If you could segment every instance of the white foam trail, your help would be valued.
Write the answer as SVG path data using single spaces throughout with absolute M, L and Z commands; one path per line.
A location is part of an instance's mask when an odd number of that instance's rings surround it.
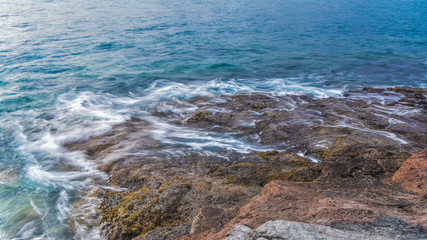
M 20 236 L 21 239 L 29 239 L 33 236 L 36 229 L 35 226 L 35 222 L 33 221 L 31 221 L 22 226 L 18 232 L 18 234 L 16 235 Z
M 310 85 L 297 82 L 298 78 L 289 78 L 287 79 L 278 78 L 274 79 L 269 79 L 263 83 L 263 87 L 268 86 L 269 92 L 273 92 L 271 93 L 282 96 L 287 95 L 310 95 L 317 98 L 336 97 L 343 97 L 343 90 L 333 89 L 326 89 L 310 86 Z
M 84 92 L 77 95 L 73 94 L 65 94 L 60 96 L 58 100 L 56 117 L 53 121 L 60 127 L 65 124 L 70 124 L 61 127 L 59 135 L 57 133 L 57 141 L 62 143 L 81 140 L 89 138 L 91 136 L 101 134 L 111 130 L 112 126 L 124 122 L 130 118 L 130 115 L 125 108 L 120 108 L 121 105 L 134 104 L 136 100 L 128 98 L 120 98 L 108 95 L 98 95 L 88 92 Z
M 305 158 L 311 161 L 311 162 L 318 163 L 322 161 L 318 159 L 311 156 L 308 156 L 301 152 L 298 152 L 297 155 L 301 157 Z
M 164 143 L 175 145 L 191 147 L 191 149 L 199 151 L 214 150 L 214 152 L 221 149 L 243 153 L 248 153 L 252 151 L 267 151 L 265 147 L 247 143 L 244 141 L 225 134 L 221 134 L 210 132 L 203 130 L 193 129 L 169 124 L 156 118 L 146 118 L 146 120 L 152 123 L 154 129 L 150 130 L 154 139 Z
M 176 101 L 182 99 L 188 99 L 200 96 L 207 96 L 211 97 L 219 95 L 230 95 L 238 93 L 257 92 L 267 92 L 270 94 L 281 96 L 288 95 L 310 95 L 317 98 L 336 97 L 343 97 L 343 89 L 325 89 L 312 86 L 298 82 L 299 77 L 282 79 L 277 78 L 271 79 L 261 79 L 257 80 L 253 79 L 232 79 L 226 80 L 220 79 L 216 79 L 205 82 L 195 82 L 183 84 L 166 80 L 159 80 L 152 83 L 149 87 L 138 94 L 133 93 L 135 101 L 125 100 L 132 104 L 141 104 L 153 106 L 157 106 L 159 102 L 170 100 Z
M 419 109 L 408 109 L 407 107 L 403 106 L 397 106 L 391 107 L 393 108 L 378 105 L 374 105 L 375 109 L 381 112 L 389 114 L 394 114 L 400 116 L 411 116 L 419 114 L 422 111 Z
M 11 238 L 8 238 L 7 234 L 4 232 L 0 230 L 0 239 L 8 240 Z
M 84 180 L 84 178 L 88 178 L 90 175 L 89 173 L 81 172 L 69 172 L 71 171 L 63 172 L 57 172 L 45 170 L 42 166 L 38 165 L 30 165 L 27 169 L 27 174 L 28 178 L 35 182 L 45 186 L 56 187 L 62 187 L 69 190 L 72 190 L 76 188 L 76 182 L 83 185 L 86 183 L 78 180 Z
M 66 223 L 65 221 L 69 218 L 71 214 L 70 215 L 71 211 L 69 197 L 66 191 L 62 190 L 59 195 L 59 197 L 57 201 L 57 208 L 59 212 L 58 217 L 58 221 L 59 219 L 62 223 Z
M 41 216 L 43 216 L 43 210 L 36 206 L 33 200 L 33 199 L 30 198 L 30 202 L 31 206 L 35 212 Z
M 342 127 L 349 128 L 365 132 L 381 135 L 391 139 L 401 144 L 409 144 L 408 142 L 398 137 L 394 134 L 389 132 L 379 130 L 365 129 L 361 128 L 351 125 L 344 123 L 340 123 L 340 124 L 333 126 L 330 127 Z

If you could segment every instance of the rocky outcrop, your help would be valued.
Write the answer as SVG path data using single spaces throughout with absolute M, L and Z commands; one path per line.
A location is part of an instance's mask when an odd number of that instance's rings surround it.
M 400 218 L 412 225 L 419 224 L 427 228 L 427 200 L 422 197 L 406 193 L 386 184 L 392 173 L 398 169 L 409 155 L 407 152 L 394 149 L 378 147 L 374 148 L 364 144 L 358 144 L 354 146 L 347 145 L 343 146 L 339 145 L 323 154 L 324 160 L 318 164 L 299 169 L 286 181 L 272 181 L 262 189 L 261 193 L 252 199 L 238 211 L 237 215 L 225 225 L 223 229 L 217 233 L 207 233 L 196 235 L 189 235 L 186 239 L 210 239 L 222 239 L 228 231 L 236 225 L 245 225 L 255 228 L 267 221 L 279 219 L 325 225 L 340 222 L 353 223 L 374 221 L 378 217 L 386 217 L 390 216 Z M 414 154 L 415 158 L 421 154 Z
M 413 153 L 427 147 L 427 105 L 425 101 L 426 89 L 395 88 L 385 90 L 371 89 L 349 92 L 345 98 L 314 99 L 309 96 L 274 96 L 263 93 L 239 94 L 232 96 L 200 97 L 185 101 L 165 103 L 171 106 L 163 109 L 181 109 L 174 112 L 154 107 L 153 114 L 148 120 L 134 119 L 116 126 L 109 133 L 78 142 L 68 143 L 64 146 L 73 151 L 82 151 L 97 164 L 99 169 L 109 175 L 108 184 L 95 192 L 102 200 L 99 210 L 102 235 L 109 239 L 220 239 L 237 224 L 245 224 L 254 229 L 267 221 L 281 219 L 316 224 L 330 224 L 334 222 L 351 222 L 372 221 L 379 216 L 397 217 L 411 224 L 420 223 L 426 225 L 426 198 L 407 193 L 387 184 L 406 159 Z M 164 133 L 155 122 L 161 122 L 184 129 L 184 135 L 206 132 L 231 135 L 250 144 L 265 144 L 269 150 L 248 152 L 229 149 L 182 149 L 180 143 L 167 136 L 158 136 Z M 394 181 L 405 187 L 404 182 L 395 177 Z
M 366 221 L 362 227 L 356 224 L 345 224 L 346 227 L 340 226 L 339 228 L 313 224 L 307 224 L 298 222 L 279 220 L 267 222 L 255 229 L 245 225 L 237 225 L 228 232 L 223 240 L 246 240 L 275 239 L 279 240 L 284 239 L 305 240 L 310 239 L 322 239 L 339 240 L 343 239 L 356 240 L 362 239 L 383 240 L 400 239 L 398 240 L 409 239 L 419 239 L 427 236 L 419 226 L 409 226 L 404 222 L 398 219 L 386 218 L 378 218 L 372 223 Z
M 149 123 L 138 120 L 133 120 L 116 126 L 114 130 L 102 136 L 92 137 L 88 141 L 68 144 L 68 148 L 74 150 L 86 150 L 87 154 L 99 164 L 99 168 L 109 174 L 109 181 L 110 189 L 99 191 L 99 195 L 102 199 L 99 210 L 101 218 L 101 229 L 103 236 L 109 239 L 172 239 L 186 234 L 203 232 L 208 230 L 219 231 L 237 212 L 238 208 L 258 193 L 265 184 L 273 180 L 285 180 L 300 168 L 314 165 L 310 161 L 295 154 L 285 151 L 271 151 L 246 154 L 230 153 L 226 162 L 223 158 L 194 153 L 190 155 L 162 155 L 162 144 L 147 137 L 147 132 L 150 128 Z M 149 148 L 154 148 L 159 151 L 149 152 L 142 157 L 138 155 L 123 157 L 122 153 L 129 151 L 138 152 L 144 150 L 146 154 Z M 139 144 L 129 149 L 129 142 Z
M 220 230 L 227 221 L 237 212 L 234 208 L 241 205 L 255 195 L 266 182 L 276 179 L 285 179 L 299 166 L 308 166 L 310 162 L 298 156 L 283 152 L 275 152 L 276 160 L 267 160 L 259 155 L 247 156 L 238 161 L 222 163 L 210 162 L 199 157 L 189 158 L 174 164 L 159 160 L 153 163 L 143 162 L 128 169 L 129 174 L 123 175 L 123 170 L 117 178 L 126 178 L 125 184 L 119 184 L 123 188 L 128 187 L 132 190 L 106 192 L 101 203 L 100 212 L 102 217 L 101 226 L 104 236 L 110 239 L 129 239 L 139 236 L 138 239 L 169 239 L 193 232 L 205 231 L 211 229 Z M 137 180 L 144 182 L 138 190 L 134 184 Z M 133 182 L 131 176 L 139 176 Z M 156 170 L 159 175 L 151 176 Z M 119 171 L 111 170 L 115 175 Z M 158 237 L 165 231 L 164 237 Z M 274 167 L 281 164 L 280 168 Z M 127 184 L 130 180 L 131 184 Z
M 398 185 L 402 187 L 406 191 L 425 197 L 427 197 L 427 149 L 425 149 L 418 153 L 413 155 L 408 159 L 404 163 L 394 175 L 392 179 L 393 183 Z

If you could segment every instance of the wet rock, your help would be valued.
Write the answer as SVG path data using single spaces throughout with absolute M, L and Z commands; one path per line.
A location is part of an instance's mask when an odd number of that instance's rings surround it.
M 102 235 L 109 239 L 172 239 L 190 233 L 196 234 L 206 231 L 219 231 L 237 212 L 238 208 L 259 192 L 263 185 L 273 180 L 282 179 L 287 179 L 296 169 L 313 165 L 309 160 L 286 151 L 274 151 L 245 154 L 235 153 L 227 153 L 227 161 L 222 158 L 195 153 L 188 155 L 170 155 L 168 146 L 154 140 L 148 134 L 151 129 L 151 125 L 144 121 L 134 120 L 117 126 L 111 131 L 102 136 L 93 137 L 86 141 L 66 144 L 69 149 L 85 151 L 90 158 L 97 162 L 100 169 L 109 174 L 109 187 L 98 195 L 102 200 L 99 210 Z M 145 154 L 128 154 L 141 152 Z
M 193 114 L 184 119 L 184 124 L 188 126 L 208 129 L 214 131 L 235 132 L 251 140 L 250 136 L 256 135 L 262 144 L 266 144 L 288 149 L 294 152 L 301 152 L 319 158 L 324 150 L 330 148 L 339 137 L 350 138 L 355 142 L 370 143 L 374 142 L 380 145 L 387 145 L 413 152 L 418 151 L 426 147 L 427 137 L 427 106 L 425 98 L 427 94 L 427 89 L 401 88 L 379 89 L 366 88 L 360 91 L 354 91 L 347 93 L 345 98 L 336 98 L 314 99 L 307 96 L 274 96 L 267 94 L 256 93 L 210 98 L 195 98 L 190 102 L 198 107 Z
M 393 176 L 392 180 L 394 184 L 400 185 L 403 189 L 409 192 L 420 195 L 420 196 L 427 197 L 427 149 L 425 149 L 418 153 L 413 155 L 405 161 L 403 165 L 399 169 Z
M 357 178 L 357 177 L 370 176 L 380 179 L 388 178 L 393 175 L 410 155 L 410 153 L 400 149 L 396 149 L 392 146 L 385 146 L 355 142 L 347 142 L 348 139 L 338 139 L 333 147 L 322 154 L 322 162 L 316 165 L 301 169 L 295 172 L 289 179 L 295 181 L 334 181 L 334 179 Z
M 205 162 L 199 158 L 195 159 L 185 159 L 189 162 L 177 166 L 171 163 L 156 161 L 150 164 L 146 163 L 134 164 L 127 166 L 128 171 L 122 176 L 123 171 L 118 172 L 112 171 L 115 179 L 124 178 L 122 187 L 131 182 L 132 191 L 108 191 L 103 197 L 100 209 L 101 221 L 101 230 L 108 239 L 130 239 L 138 236 L 142 239 L 150 239 L 142 236 L 158 236 L 158 229 L 166 229 L 183 235 L 189 233 L 180 230 L 183 224 L 192 223 L 191 232 L 196 233 L 212 229 L 217 231 L 234 216 L 237 211 L 236 206 L 241 206 L 258 192 L 263 184 L 274 179 L 280 179 L 290 175 L 299 166 L 304 166 L 312 164 L 307 160 L 288 153 L 283 155 L 291 155 L 294 159 L 288 159 L 281 157 L 275 161 L 265 160 L 258 155 L 247 156 L 239 161 L 226 162 L 221 164 Z M 141 188 L 135 191 L 131 176 L 143 177 Z M 156 176 L 149 176 L 156 171 Z M 171 235 L 166 239 L 172 239 Z M 155 231 L 156 235 L 151 231 Z
M 314 99 L 308 96 L 275 96 L 265 93 L 244 93 L 231 96 L 201 97 L 169 104 L 181 110 L 176 112 L 159 108 L 152 111 L 156 119 L 140 120 L 134 119 L 116 126 L 104 135 L 92 137 L 88 140 L 64 144 L 69 150 L 82 152 L 95 162 L 100 170 L 108 174 L 108 181 L 98 195 L 102 200 L 99 210 L 102 235 L 109 239 L 205 239 L 209 238 L 220 239 L 236 224 L 245 224 L 253 228 L 269 220 L 281 219 L 326 225 L 332 222 L 350 222 L 373 221 L 376 216 L 398 217 L 411 224 L 420 223 L 425 226 L 426 205 L 425 198 L 405 193 L 385 184 L 411 154 L 427 147 L 427 110 L 425 100 L 427 89 L 394 88 L 390 89 L 370 89 L 348 92 L 344 98 Z M 228 149 L 208 151 L 182 149 L 180 144 L 165 139 L 157 121 L 186 129 L 228 134 L 254 144 L 264 144 L 274 151 L 243 153 Z M 315 164 L 307 159 L 321 162 Z

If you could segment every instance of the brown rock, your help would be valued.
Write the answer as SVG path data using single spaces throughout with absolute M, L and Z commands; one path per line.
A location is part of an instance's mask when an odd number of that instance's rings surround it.
M 413 155 L 405 161 L 398 171 L 394 174 L 392 178 L 392 182 L 399 185 L 406 191 L 425 197 L 427 197 L 427 148 L 422 151 Z
M 185 125 L 193 127 L 208 129 L 212 131 L 231 132 L 237 133 L 246 138 L 255 134 L 262 144 L 275 145 L 288 148 L 296 152 L 308 152 L 314 157 L 319 157 L 319 146 L 324 149 L 330 148 L 339 136 L 350 138 L 354 141 L 366 143 L 375 143 L 379 145 L 387 145 L 413 152 L 418 151 L 426 147 L 427 137 L 427 103 L 426 99 L 427 89 L 419 88 L 400 88 L 380 89 L 365 88 L 361 91 L 348 92 L 345 98 L 332 98 L 314 99 L 308 96 L 274 96 L 264 93 L 242 93 L 230 96 L 195 98 L 189 101 L 198 107 L 196 111 L 191 113 L 182 120 Z
M 231 153 L 227 156 L 229 161 L 213 156 L 208 156 L 198 153 L 183 156 L 177 155 L 167 155 L 161 150 L 168 147 L 148 136 L 152 126 L 147 122 L 139 120 L 133 120 L 116 126 L 109 132 L 101 136 L 92 137 L 86 141 L 66 144 L 70 150 L 76 150 L 85 151 L 89 158 L 98 163 L 99 169 L 109 174 L 109 185 L 120 189 L 110 189 L 101 192 L 98 197 L 103 198 L 99 209 L 101 234 L 108 239 L 172 239 L 190 233 L 201 235 L 208 231 L 217 232 L 236 214 L 238 209 L 260 191 L 263 185 L 273 180 L 282 179 L 287 179 L 296 169 L 313 165 L 310 161 L 295 154 L 285 151 L 271 151 L 245 154 Z M 136 153 L 144 151 L 144 155 L 130 153 Z
M 356 178 L 366 176 L 374 177 L 378 179 L 390 178 L 410 155 L 410 153 L 392 146 L 376 145 L 358 142 L 348 142 L 351 138 L 337 139 L 334 147 L 329 150 L 322 155 L 323 160 L 321 163 L 297 170 L 288 180 L 305 182 L 310 181 L 314 181 L 331 182 L 342 179 Z
M 213 205 L 209 206 L 205 206 L 201 208 L 199 212 L 194 218 L 192 224 L 191 230 L 190 232 L 191 234 L 204 232 L 210 230 L 218 231 L 233 217 L 237 212 L 238 208 L 230 209 L 226 209 Z

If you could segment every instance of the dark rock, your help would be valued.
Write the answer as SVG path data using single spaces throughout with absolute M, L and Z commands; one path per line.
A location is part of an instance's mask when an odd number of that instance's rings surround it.
M 368 175 L 379 179 L 390 178 L 410 155 L 408 152 L 388 146 L 378 146 L 362 143 L 355 143 L 349 145 L 340 141 L 336 141 L 335 146 L 322 155 L 323 161 L 316 165 L 298 170 L 288 179 L 294 181 L 311 181 L 315 180 L 320 181 L 332 181 L 335 179 L 352 178 L 356 178 Z
M 397 218 L 391 217 L 377 217 L 373 222 L 351 223 L 335 222 L 328 225 L 334 228 L 347 231 L 359 232 L 363 232 L 383 236 L 391 237 L 394 239 L 421 239 L 427 237 L 427 235 L 424 231 L 421 225 L 418 224 L 410 226 L 405 222 Z

